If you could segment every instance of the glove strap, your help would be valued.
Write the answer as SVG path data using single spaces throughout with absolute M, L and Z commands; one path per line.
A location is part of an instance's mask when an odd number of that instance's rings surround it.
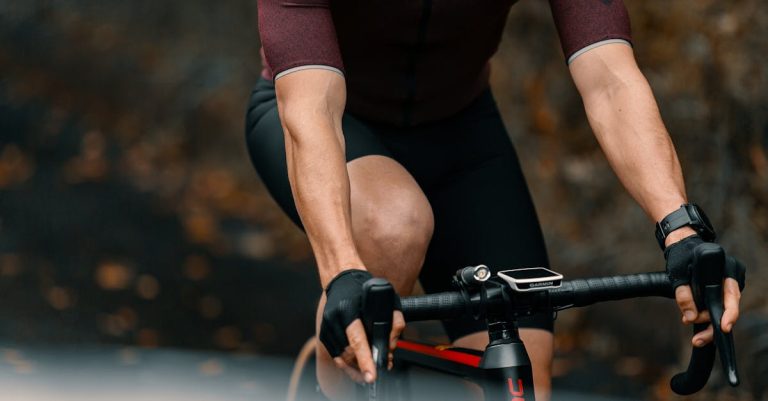
M 352 275 L 357 276 L 361 278 L 368 279 L 372 277 L 372 276 L 368 271 L 360 269 L 354 268 L 349 269 L 345 270 L 338 274 L 329 282 L 324 291 L 327 294 L 335 282 L 336 282 L 341 278 L 345 276 Z

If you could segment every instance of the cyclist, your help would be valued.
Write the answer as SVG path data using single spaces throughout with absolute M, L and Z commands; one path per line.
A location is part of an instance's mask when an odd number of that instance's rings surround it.
M 318 307 L 318 379 L 324 393 L 332 399 L 343 398 L 352 380 L 371 382 L 376 373 L 359 315 L 361 284 L 372 275 L 387 278 L 401 296 L 409 294 L 418 278 L 426 292 L 444 291 L 455 267 L 482 263 L 492 266 L 549 266 L 542 234 L 519 163 L 489 89 L 489 59 L 498 48 L 508 11 L 515 1 L 404 1 L 258 0 L 259 25 L 264 71 L 252 94 L 247 117 L 247 143 L 252 162 L 274 198 L 297 225 L 304 229 L 312 246 L 324 292 Z M 648 85 L 633 57 L 628 14 L 621 0 L 549 0 L 570 72 L 582 97 L 589 122 L 609 162 L 627 190 L 657 225 L 670 276 L 675 280 L 676 296 L 685 324 L 709 318 L 696 310 L 688 283 L 693 246 L 704 240 L 714 241 L 714 233 L 695 205 L 688 205 L 679 162 Z M 521 322 L 521 334 L 531 355 L 538 399 L 548 399 L 553 343 L 551 316 L 537 316 Z M 482 321 L 444 321 L 445 330 L 455 345 L 481 349 L 488 343 Z M 738 317 L 739 287 L 730 277 L 725 284 L 724 331 L 729 331 Z M 401 313 L 395 310 L 391 347 L 405 325 Z M 691 339 L 697 347 L 712 340 L 712 328 Z

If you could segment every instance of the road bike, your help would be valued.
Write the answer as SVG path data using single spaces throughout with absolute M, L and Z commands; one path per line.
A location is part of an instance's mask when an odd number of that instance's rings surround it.
M 674 290 L 665 272 L 656 272 L 563 281 L 562 275 L 544 268 L 530 268 L 500 271 L 494 275 L 488 267 L 481 265 L 459 269 L 452 279 L 456 291 L 402 298 L 402 311 L 407 322 L 448 319 L 466 316 L 487 320 L 490 342 L 484 351 L 433 345 L 400 339 L 394 352 L 394 369 L 387 370 L 388 341 L 391 325 L 394 290 L 386 280 L 374 278 L 364 284 L 363 318 L 377 369 L 376 382 L 359 387 L 358 399 L 372 401 L 417 401 L 408 372 L 415 369 L 461 378 L 477 384 L 482 390 L 484 401 L 535 401 L 531 364 L 523 342 L 519 336 L 516 322 L 519 318 L 537 313 L 552 313 L 602 302 L 643 297 L 657 297 L 674 298 Z M 674 376 L 670 383 L 672 390 L 679 395 L 689 395 L 701 390 L 708 380 L 714 364 L 715 354 L 719 353 L 726 379 L 732 387 L 739 384 L 733 337 L 721 331 L 720 322 L 723 313 L 722 286 L 725 263 L 737 263 L 716 244 L 704 243 L 694 250 L 694 267 L 691 285 L 699 309 L 710 311 L 715 334 L 713 342 L 703 347 L 693 349 L 687 371 Z M 694 324 L 694 333 L 704 330 L 708 323 Z

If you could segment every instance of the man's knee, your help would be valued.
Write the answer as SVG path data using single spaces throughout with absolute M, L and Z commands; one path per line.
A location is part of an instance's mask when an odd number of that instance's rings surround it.
M 396 191 L 390 196 L 377 202 L 372 202 L 361 217 L 361 226 L 358 233 L 383 248 L 398 251 L 426 250 L 432 235 L 434 225 L 432 211 L 430 206 L 423 194 L 413 194 L 406 191 Z
M 370 197 L 363 203 L 353 207 L 353 221 L 355 241 L 367 268 L 375 275 L 386 277 L 395 287 L 401 295 L 410 293 L 421 268 L 432 234 L 434 225 L 432 211 L 427 199 L 421 191 L 408 188 L 397 188 L 382 192 L 377 196 Z

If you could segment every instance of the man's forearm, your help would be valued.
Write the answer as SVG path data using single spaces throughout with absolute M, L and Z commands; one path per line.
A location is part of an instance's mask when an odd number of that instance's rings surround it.
M 346 268 L 362 268 L 363 264 L 356 251 L 351 229 L 349 180 L 347 174 L 343 148 L 336 140 L 326 141 L 319 138 L 315 141 L 308 141 L 304 143 L 297 143 L 288 138 L 287 145 L 288 153 L 287 157 L 289 177 L 297 208 L 316 257 L 322 285 L 325 286 L 337 273 Z M 321 134 L 319 129 L 313 133 L 323 137 L 329 133 Z
M 632 59 L 620 55 L 616 61 L 613 53 L 598 55 L 600 62 L 595 63 L 600 72 L 589 77 L 600 82 L 588 82 L 584 79 L 578 82 L 590 124 L 609 162 L 624 186 L 655 223 L 687 201 L 682 172 L 675 149 L 663 123 L 650 87 Z M 688 230 L 680 230 L 669 238 L 670 242 L 694 233 Z
M 684 184 L 680 165 L 673 145 L 663 125 L 650 90 L 645 82 L 632 81 L 624 82 L 585 102 L 588 118 L 597 138 L 611 165 L 621 181 L 630 193 L 640 204 L 652 220 L 657 221 L 680 206 L 686 199 Z
M 343 269 L 364 267 L 355 247 L 352 231 L 350 209 L 350 191 L 340 122 L 343 108 L 342 94 L 334 93 L 343 90 L 343 82 L 332 82 L 340 78 L 328 72 L 319 72 L 320 77 L 313 76 L 314 72 L 307 71 L 294 73 L 280 79 L 277 86 L 280 111 L 285 134 L 288 173 L 295 202 L 318 264 L 321 284 L 325 287 L 332 278 Z M 328 92 L 313 99 L 313 94 Z

